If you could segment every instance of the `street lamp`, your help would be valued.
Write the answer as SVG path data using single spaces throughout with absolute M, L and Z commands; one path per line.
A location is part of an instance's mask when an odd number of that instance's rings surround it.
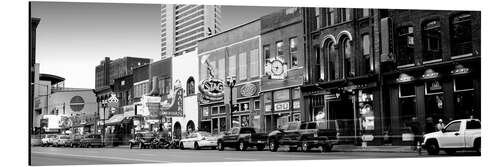
M 229 102 L 230 108 L 229 106 L 230 115 L 230 119 L 229 117 L 231 128 L 233 125 L 232 119 L 233 115 L 233 96 L 232 92 L 233 94 L 233 89 L 236 83 L 236 80 L 232 77 L 227 77 L 226 79 L 226 83 L 229 88 L 230 93 Z
M 106 120 L 105 115 L 106 117 L 105 112 L 105 110 L 108 105 L 108 101 L 107 100 L 103 100 L 102 99 L 101 104 L 103 108 L 103 112 L 102 123 L 103 123 L 102 128 L 102 138 L 104 144 L 105 141 L 105 118 Z

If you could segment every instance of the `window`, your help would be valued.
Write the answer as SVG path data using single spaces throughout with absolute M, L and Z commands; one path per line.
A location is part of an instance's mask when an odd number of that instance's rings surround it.
M 235 76 L 236 74 L 236 55 L 231 55 L 229 58 L 229 63 L 228 61 L 229 67 L 228 71 L 229 75 L 230 76 Z
M 226 113 L 225 106 L 220 106 L 219 109 L 219 113 L 220 113 L 223 114 L 221 113 Z
M 472 45 L 471 14 L 469 13 L 464 13 L 453 17 L 451 23 L 451 46 L 452 56 L 464 55 L 465 54 L 472 53 Z
M 354 71 L 351 70 L 352 62 L 352 58 L 351 54 L 352 52 L 351 43 L 349 39 L 345 37 L 342 43 L 342 54 L 344 61 L 344 77 L 353 76 L 354 76 Z
M 238 111 L 246 111 L 250 110 L 250 107 L 249 102 L 244 102 L 246 103 L 241 103 L 240 106 L 240 110 Z
M 455 92 L 466 91 L 473 90 L 473 80 L 471 78 L 467 77 L 458 77 L 453 80 L 454 82 L 454 86 Z
M 401 98 L 399 99 L 400 107 L 399 105 L 400 116 L 399 120 L 401 121 L 401 124 L 404 128 L 404 126 L 408 127 L 412 120 L 411 118 L 414 117 L 416 117 L 416 98 L 414 97 L 411 97 L 407 98 Z
M 249 76 L 252 77 L 258 77 L 259 75 L 258 70 L 259 72 L 259 60 L 258 49 L 254 49 L 250 51 L 250 72 Z
M 273 92 L 273 98 L 275 102 L 280 101 L 285 101 L 290 99 L 290 93 L 289 89 L 286 89 L 282 90 Z
M 364 34 L 363 37 L 363 48 L 362 46 L 363 58 L 364 64 L 365 74 L 367 74 L 371 71 L 373 71 L 373 67 L 371 53 L 371 45 L 370 38 L 368 34 Z
M 283 56 L 284 52 L 283 51 L 283 43 L 282 41 L 278 41 L 277 43 L 276 41 L 276 52 L 277 50 L 276 55 L 279 56 Z
M 218 112 L 219 108 L 217 107 L 212 107 L 211 114 L 214 115 L 219 114 L 219 110 Z
M 254 100 L 254 110 L 260 110 L 260 101 L 256 100 L 255 102 Z
M 239 80 L 245 80 L 247 77 L 247 56 L 246 52 L 244 52 L 239 54 Z
M 460 129 L 461 122 L 454 122 L 452 123 L 445 127 L 444 133 L 445 132 L 458 132 Z
M 186 88 L 187 90 L 186 89 L 187 96 L 194 95 L 195 93 L 195 82 L 193 77 L 189 77 L 187 81 L 187 85 Z
M 414 31 L 412 26 L 407 26 L 409 27 L 404 27 L 398 28 L 397 45 L 398 46 L 397 55 L 396 59 L 399 66 L 404 65 L 410 64 L 414 64 Z
M 321 27 L 320 12 L 320 8 L 315 8 L 315 15 L 316 25 L 316 29 L 319 29 Z
M 336 15 L 335 16 L 336 9 L 334 8 L 329 8 L 328 10 L 327 21 L 328 25 L 332 25 L 336 23 L 336 17 L 335 19 Z
M 423 57 L 423 61 L 427 61 L 440 59 L 441 57 L 441 37 L 440 24 L 437 20 L 433 20 L 433 21 L 426 22 L 423 27 L 422 33 L 423 39 L 423 46 L 424 50 Z
M 218 72 L 217 70 L 218 79 L 220 79 L 224 81 L 225 79 L 225 60 L 226 59 L 222 58 L 218 60 Z
M 339 21 L 340 23 L 344 22 L 349 21 L 353 18 L 351 18 L 351 13 L 352 9 L 348 8 L 340 8 L 338 11 L 339 15 L 338 13 Z
M 219 120 L 220 124 L 220 130 L 222 131 L 226 130 L 226 118 L 225 117 L 221 117 Z
M 315 47 L 315 67 L 314 72 L 316 81 L 324 81 L 325 79 L 325 71 L 324 58 L 321 54 L 320 52 L 320 48 L 319 47 Z
M 241 118 L 241 127 L 248 127 L 249 125 L 249 115 L 242 115 Z M 247 131 L 250 131 L 250 133 L 255 133 L 254 129 L 250 129 L 252 128 L 248 129 Z
M 290 37 L 289 44 L 289 48 L 290 46 L 289 50 L 290 54 L 291 68 L 294 68 L 299 66 L 298 62 L 297 51 L 297 38 L 295 37 L 291 38 Z
M 362 17 L 369 17 L 370 13 L 370 9 L 365 9 L 367 8 L 363 9 L 362 10 Z
M 467 121 L 466 125 L 466 129 L 481 129 L 481 125 L 479 121 L 473 120 L 469 121 Z
M 412 84 L 401 84 L 399 87 L 399 94 L 400 98 L 409 97 L 415 97 L 415 86 Z
M 333 41 L 329 41 L 327 45 L 325 46 L 327 46 L 324 51 L 325 53 L 323 54 L 328 55 L 330 67 L 329 68 L 330 79 L 335 79 L 333 80 L 340 79 L 340 75 L 341 76 L 339 72 L 340 72 L 339 67 L 339 60 L 338 56 L 335 52 L 335 47 Z
M 269 45 L 264 45 L 263 48 L 263 53 L 266 63 L 271 57 L 270 53 L 270 49 Z
M 231 127 L 240 127 L 240 120 L 239 116 L 233 116 L 232 119 L 231 123 Z M 237 134 L 237 129 L 236 132 Z M 234 130 L 233 132 L 235 132 Z

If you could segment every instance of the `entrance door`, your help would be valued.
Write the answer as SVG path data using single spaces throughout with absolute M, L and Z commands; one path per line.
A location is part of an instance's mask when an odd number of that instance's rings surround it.
M 357 118 L 355 117 L 354 108 L 354 103 L 353 105 L 352 99 L 348 98 L 348 99 L 337 100 L 333 101 L 329 101 L 327 102 L 328 108 L 328 120 L 337 120 L 338 125 L 340 134 L 339 138 L 344 142 L 350 143 L 354 143 L 355 141 L 356 135 L 357 137 L 356 131 L 357 123 L 356 125 Z
M 179 139 L 181 139 L 181 132 L 182 134 L 181 130 L 181 126 L 179 122 L 176 122 L 174 125 L 174 138 Z

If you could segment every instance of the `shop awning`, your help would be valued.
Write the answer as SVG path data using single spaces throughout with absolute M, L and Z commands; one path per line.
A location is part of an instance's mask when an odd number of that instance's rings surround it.
M 124 115 L 122 114 L 117 114 L 115 115 L 114 115 L 109 119 L 105 121 L 105 125 L 108 126 L 113 125 L 117 125 L 121 124 L 122 120 L 124 119 Z

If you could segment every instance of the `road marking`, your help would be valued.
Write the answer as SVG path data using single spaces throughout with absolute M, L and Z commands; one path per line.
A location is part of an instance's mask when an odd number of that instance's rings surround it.
M 242 158 L 225 158 L 223 159 L 230 160 L 242 160 L 253 161 L 257 161 L 257 159 Z
M 147 162 L 164 163 L 172 163 L 169 161 L 165 161 L 153 160 L 141 159 L 127 158 L 119 157 L 115 157 L 105 156 L 107 157 L 101 156 L 96 156 L 84 155 L 66 154 L 68 153 L 63 154 L 57 153 L 39 152 L 31 152 L 33 153 L 44 154 L 48 154 L 64 156 L 82 157 L 92 158 L 109 159 L 121 160 L 136 161 Z

